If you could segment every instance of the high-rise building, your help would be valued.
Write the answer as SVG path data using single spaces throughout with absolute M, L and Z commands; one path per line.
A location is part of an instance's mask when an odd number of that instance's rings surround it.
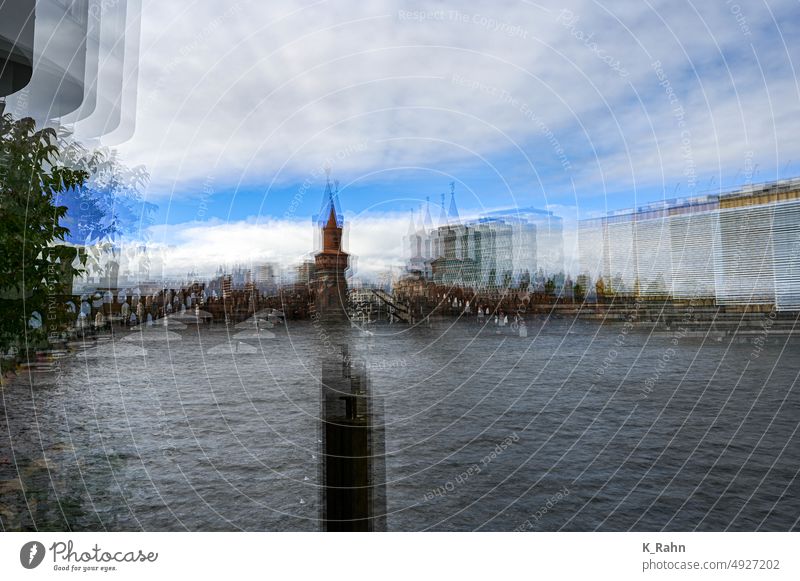
M 275 292 L 277 288 L 277 280 L 274 265 L 267 263 L 255 265 L 255 286 L 260 293 L 270 294 Z
M 295 277 L 294 281 L 296 285 L 307 286 L 312 284 L 315 278 L 316 266 L 314 261 L 306 260 L 295 267 Z
M 491 218 L 499 218 L 512 225 L 514 240 L 514 251 L 513 255 L 515 278 L 527 270 L 531 275 L 540 268 L 546 277 L 552 277 L 564 272 L 564 253 L 563 220 L 551 211 L 530 207 L 525 207 L 491 212 L 484 216 Z
M 230 274 L 227 274 L 222 277 L 221 281 L 221 285 L 222 295 L 223 299 L 228 299 L 232 298 L 232 278 Z
M 36 0 L 14 0 L 0 3 L 0 114 L 2 114 L 5 103 L 2 98 L 24 89 L 30 81 L 33 72 L 35 19 L 34 17 Z
M 443 194 L 438 228 L 429 230 L 416 224 L 412 214 L 406 241 L 408 252 L 407 271 L 442 285 L 470 287 L 474 289 L 508 287 L 532 280 L 537 272 L 546 278 L 563 281 L 564 260 L 562 219 L 551 212 L 534 208 L 513 209 L 491 212 L 478 219 L 464 221 L 460 219 L 456 205 L 453 184 L 451 184 L 450 210 L 446 212 Z M 428 223 L 430 214 L 427 209 L 419 222 Z

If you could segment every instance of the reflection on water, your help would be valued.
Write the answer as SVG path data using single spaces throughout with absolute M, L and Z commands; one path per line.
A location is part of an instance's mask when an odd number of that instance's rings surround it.
M 352 359 L 362 361 L 374 402 L 379 402 L 386 431 L 367 456 L 377 459 L 372 484 L 385 484 L 385 500 L 373 499 L 375 518 L 384 516 L 387 530 L 782 530 L 797 529 L 800 510 L 800 399 L 796 382 L 800 365 L 797 340 L 775 337 L 757 350 L 750 341 L 652 334 L 579 321 L 552 321 L 545 326 L 531 325 L 527 338 L 484 332 L 465 322 L 439 328 L 376 327 L 372 335 L 353 333 L 347 342 Z M 4 530 L 324 530 L 326 517 L 322 487 L 324 450 L 320 419 L 328 347 L 311 323 L 291 323 L 288 328 L 274 328 L 269 338 L 233 338 L 240 330 L 215 327 L 168 329 L 179 337 L 125 339 L 120 336 L 88 346 L 84 356 L 71 355 L 50 366 L 28 369 L 2 391 L 0 462 L 0 521 Z

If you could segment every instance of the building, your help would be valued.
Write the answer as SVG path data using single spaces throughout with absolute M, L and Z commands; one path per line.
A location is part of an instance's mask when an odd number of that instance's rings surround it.
M 527 287 L 537 272 L 545 279 L 564 281 L 563 220 L 551 212 L 534 208 L 513 209 L 491 212 L 475 220 L 461 221 L 456 205 L 453 184 L 451 183 L 450 209 L 446 212 L 443 195 L 438 227 L 429 230 L 424 225 L 430 222 L 430 211 L 420 212 L 419 226 L 412 214 L 406 239 L 407 257 L 407 270 L 410 274 L 441 285 L 469 287 L 478 290 L 505 288 L 522 285 Z
M 232 298 L 233 294 L 232 276 L 229 274 L 223 275 L 221 280 L 222 298 L 227 300 Z
M 500 218 L 491 218 L 485 217 L 466 225 L 466 233 L 463 237 L 464 259 L 473 261 L 472 276 L 468 278 L 473 288 L 510 288 L 514 282 L 515 267 L 514 254 L 520 250 L 515 244 L 515 228 L 508 222 Z
M 294 283 L 299 286 L 310 286 L 314 281 L 316 270 L 316 265 L 314 261 L 305 260 L 295 267 L 295 274 Z
M 273 264 L 265 263 L 255 265 L 255 285 L 259 292 L 263 294 L 276 294 L 278 285 L 277 284 L 276 270 Z
M 18 0 L 14 2 L 5 2 L 0 5 L 0 114 L 2 114 L 5 103 L 2 98 L 22 90 L 30 81 L 33 71 L 34 24 L 35 0 Z
M 5 95 L 5 111 L 16 118 L 33 117 L 38 128 L 56 124 L 69 126 L 78 140 L 93 140 L 102 138 L 105 145 L 117 145 L 132 137 L 135 126 L 141 19 L 141 0 L 114 1 L 80 0 L 12 0 L 0 3 L 0 102 Z
M 551 278 L 563 273 L 565 269 L 564 254 L 563 220 L 551 211 L 538 209 L 533 207 L 525 207 L 491 212 L 484 215 L 487 217 L 500 219 L 513 226 L 514 237 L 513 270 L 517 279 L 525 270 L 532 274 L 540 268 L 545 276 Z
M 579 230 L 579 246 L 581 271 L 589 280 L 601 281 L 606 293 L 652 298 L 670 298 L 678 300 L 713 299 L 719 305 L 773 305 L 778 310 L 800 310 L 800 179 L 748 186 L 735 191 L 699 197 L 669 200 L 610 214 L 606 217 L 580 221 Z
M 312 287 L 314 294 L 314 308 L 318 318 L 329 321 L 346 320 L 347 316 L 348 295 L 346 273 L 349 266 L 349 256 L 342 248 L 343 221 L 337 213 L 334 195 L 339 192 L 334 192 L 328 179 L 324 196 L 327 202 L 327 219 L 321 229 L 322 233 L 322 249 L 315 254 L 315 271 Z

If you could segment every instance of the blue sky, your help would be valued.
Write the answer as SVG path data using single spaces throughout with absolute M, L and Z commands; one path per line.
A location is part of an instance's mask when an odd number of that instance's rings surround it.
M 459 206 L 466 215 L 511 206 L 549 206 L 569 221 L 661 199 L 701 194 L 752 182 L 768 181 L 799 175 L 800 87 L 796 78 L 798 21 L 795 2 L 565 2 L 536 4 L 522 1 L 470 3 L 468 7 L 445 2 L 348 2 L 268 3 L 241 1 L 219 9 L 202 2 L 174 5 L 145 1 L 142 11 L 142 42 L 136 133 L 120 150 L 129 164 L 144 164 L 153 176 L 146 198 L 159 206 L 153 237 L 169 244 L 193 243 L 181 236 L 196 224 L 309 223 L 323 196 L 326 165 L 340 182 L 343 210 L 361 221 L 402 216 L 429 197 L 435 205 L 454 180 Z M 390 237 L 405 233 L 398 217 Z M 388 263 L 397 259 L 387 244 L 384 249 Z

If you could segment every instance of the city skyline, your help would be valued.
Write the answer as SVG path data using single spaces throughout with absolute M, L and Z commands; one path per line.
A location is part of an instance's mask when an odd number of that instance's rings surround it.
M 285 282 L 293 281 L 295 267 L 313 258 L 313 249 L 318 246 L 317 231 L 308 225 L 318 223 L 320 211 L 296 220 L 289 223 L 256 217 L 244 223 L 229 224 L 223 221 L 214 221 L 189 227 L 169 244 L 160 243 L 156 237 L 148 241 L 122 236 L 115 241 L 116 259 L 128 266 L 120 271 L 129 277 L 129 282 L 169 280 L 175 282 L 213 279 L 223 269 L 227 273 L 256 269 L 258 265 L 267 264 L 274 268 L 278 277 Z M 750 183 L 739 188 L 719 189 L 703 195 L 666 199 L 634 207 L 619 207 L 579 220 L 565 218 L 550 210 L 528 207 L 488 209 L 480 213 L 464 213 L 459 207 L 457 220 L 465 225 L 494 220 L 518 220 L 524 216 L 529 220 L 531 212 L 553 216 L 558 222 L 558 242 L 540 241 L 538 251 L 556 252 L 555 263 L 545 264 L 547 274 L 561 274 L 574 278 L 587 273 L 597 277 L 598 265 L 588 265 L 585 243 L 581 245 L 581 236 L 586 240 L 586 225 L 644 211 L 651 211 L 775 187 L 779 184 L 797 184 L 798 178 L 767 183 Z M 391 270 L 398 277 L 408 268 L 409 251 L 408 244 L 409 212 L 357 215 L 345 205 L 336 212 L 347 220 L 343 241 L 356 259 L 351 276 L 372 284 Z M 430 230 L 442 224 L 441 202 L 437 204 L 427 196 L 425 200 L 410 211 L 411 222 L 421 228 L 427 214 L 437 216 L 425 229 Z M 450 183 L 451 190 L 449 207 L 455 202 L 454 183 Z M 149 266 L 146 276 L 138 265 L 145 261 Z M 515 268 L 515 280 L 524 268 Z M 336 199 L 339 206 L 341 196 L 337 190 Z M 324 182 L 318 185 L 324 189 Z
M 127 5 L 91 7 L 92 16 L 78 24 L 88 37 L 86 59 L 101 57 L 95 84 L 88 68 L 84 102 L 58 92 L 51 79 L 34 77 L 32 87 L 6 99 L 7 112 L 32 115 L 40 123 L 56 122 L 93 145 L 114 145 L 119 159 L 148 173 L 140 192 L 148 211 L 131 212 L 118 221 L 126 230 L 119 242 L 168 250 L 171 275 L 195 271 L 207 276 L 219 265 L 258 260 L 288 264 L 303 259 L 311 240 L 306 219 L 318 211 L 318 195 L 329 169 L 338 177 L 360 272 L 371 276 L 404 261 L 402 244 L 378 232 L 405 232 L 407 212 L 441 196 L 454 181 L 463 217 L 471 219 L 516 208 L 532 207 L 552 211 L 564 220 L 565 273 L 578 270 L 577 223 L 611 211 L 679 197 L 697 196 L 800 175 L 793 151 L 800 91 L 792 73 L 795 48 L 784 41 L 797 31 L 790 2 L 777 2 L 767 11 L 744 11 L 728 2 L 679 12 L 663 2 L 621 10 L 581 1 L 564 8 L 492 4 L 503 17 L 448 7 L 422 9 L 391 1 L 342 7 L 271 5 L 243 2 L 221 9 L 198 5 L 195 10 L 131 0 Z M 42 106 L 51 102 L 80 109 L 62 117 Z M 248 30 L 240 42 L 230 42 L 229 31 Z M 42 93 L 39 100 L 25 100 L 30 89 Z M 98 32 L 99 13 L 111 27 Z M 72 80 L 83 72 L 64 64 Z M 60 63 L 56 49 L 44 54 Z M 246 103 L 247 117 L 237 115 Z
M 569 223 L 600 215 L 607 210 L 800 175 L 794 144 L 799 91 L 792 73 L 796 47 L 785 44 L 798 30 L 791 3 L 775 3 L 770 10 L 743 11 L 744 26 L 728 4 L 707 4 L 690 11 L 672 10 L 666 2 L 618 10 L 581 1 L 564 8 L 492 4 L 503 16 L 490 18 L 488 9 L 422 9 L 397 2 L 343 5 L 338 9 L 241 2 L 227 8 L 160 6 L 143 2 L 136 133 L 118 149 L 129 165 L 144 164 L 152 176 L 143 196 L 158 207 L 150 223 L 133 223 L 136 234 L 155 243 L 178 246 L 188 260 L 193 246 L 213 254 L 218 249 L 204 243 L 204 235 L 242 242 L 257 233 L 274 244 L 283 257 L 302 254 L 298 247 L 280 248 L 283 240 L 306 240 L 305 218 L 317 211 L 317 190 L 323 186 L 326 164 L 337 174 L 351 223 L 361 218 L 364 230 L 405 229 L 402 217 L 429 197 L 435 201 L 455 181 L 462 213 L 475 217 L 485 212 L 530 206 L 553 210 Z M 354 236 L 363 267 L 400 258 L 396 245 L 378 249 Z M 228 31 L 249 30 L 240 42 L 230 42 Z M 242 120 L 237 113 L 244 102 L 249 114 Z

